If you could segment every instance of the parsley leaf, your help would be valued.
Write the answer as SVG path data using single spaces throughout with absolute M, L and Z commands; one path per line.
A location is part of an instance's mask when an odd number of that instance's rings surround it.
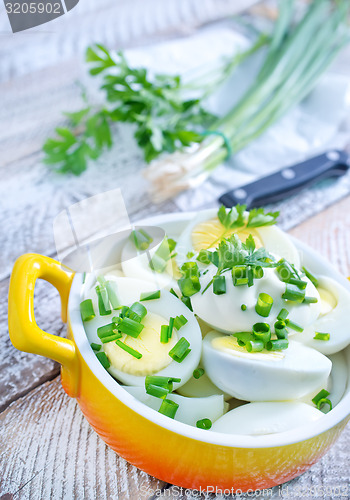
M 227 212 L 225 207 L 223 204 L 219 209 L 217 215 L 222 225 L 227 229 L 231 229 L 238 228 L 244 226 L 245 222 L 244 217 L 244 212 L 246 208 L 246 205 L 241 205 L 237 204 L 237 205 L 233 207 Z
M 251 228 L 272 225 L 277 222 L 277 217 L 279 216 L 279 212 L 271 212 L 265 213 L 264 208 L 258 208 L 250 210 L 248 218 L 247 227 Z

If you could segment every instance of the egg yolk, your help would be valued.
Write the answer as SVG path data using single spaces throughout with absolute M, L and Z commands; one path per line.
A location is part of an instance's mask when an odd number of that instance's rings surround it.
M 260 352 L 249 353 L 244 346 L 239 345 L 236 338 L 230 335 L 224 335 L 226 336 L 215 337 L 211 342 L 213 348 L 226 352 L 232 355 L 257 359 L 261 358 L 265 360 L 280 360 L 284 358 L 285 354 L 281 351 L 272 351 L 264 350 Z
M 321 305 L 320 316 L 326 315 L 327 314 L 333 310 L 336 306 L 337 305 L 337 301 L 333 294 L 326 289 L 319 287 L 318 290 L 321 300 Z
M 257 248 L 263 246 L 261 241 L 257 233 L 254 229 L 246 229 L 245 227 L 236 229 L 226 229 L 221 223 L 217 217 L 212 219 L 202 222 L 194 227 L 192 234 L 192 242 L 193 248 L 197 253 L 202 249 L 207 249 L 216 247 L 223 238 L 227 238 L 235 233 L 244 242 L 249 235 L 252 234 Z
M 142 358 L 138 359 L 122 349 L 113 341 L 103 345 L 104 351 L 113 367 L 125 373 L 140 376 L 150 375 L 158 372 L 166 367 L 173 361 L 168 353 L 177 342 L 178 338 L 176 331 L 173 330 L 172 337 L 168 343 L 161 343 L 160 339 L 161 325 L 168 325 L 169 321 L 162 317 L 156 314 L 148 312 L 142 323 L 144 327 L 138 337 L 134 338 L 125 334 L 119 339 L 132 348 L 142 354 Z

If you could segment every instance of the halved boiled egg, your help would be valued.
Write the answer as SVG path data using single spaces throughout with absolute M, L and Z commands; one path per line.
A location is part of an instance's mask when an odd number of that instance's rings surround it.
M 186 383 L 191 377 L 200 360 L 202 336 L 199 326 L 194 315 L 181 301 L 168 291 L 161 289 L 159 298 L 140 302 L 146 308 L 147 313 L 141 322 L 143 326 L 142 330 L 136 338 L 130 335 L 123 333 L 120 338 L 103 344 L 103 349 L 107 356 L 110 364 L 108 371 L 117 379 L 128 385 L 143 386 L 145 382 L 145 376 L 152 374 L 169 377 L 180 378 L 182 382 L 174 383 L 174 389 Z M 116 277 L 112 279 L 116 282 L 118 299 L 121 305 L 129 307 L 140 300 L 141 293 L 152 292 L 156 289 L 151 283 L 126 277 Z M 119 315 L 120 310 L 115 310 L 104 316 L 99 315 L 98 300 L 94 287 L 86 293 L 86 298 L 91 298 L 96 316 L 83 324 L 90 342 L 101 343 L 97 333 L 98 328 L 112 323 L 112 318 Z M 169 319 L 182 315 L 187 321 L 178 331 L 174 328 L 170 341 L 166 343 L 161 343 L 161 325 L 169 325 Z M 188 342 L 190 351 L 180 363 L 168 354 L 182 337 Z M 122 342 L 126 347 L 120 346 Z M 130 350 L 138 355 L 133 355 Z
M 302 332 L 295 335 L 293 339 L 309 346 L 325 354 L 334 354 L 350 344 L 350 327 L 346 320 L 350 307 L 350 292 L 336 281 L 331 278 L 324 276 L 318 277 L 318 290 L 320 298 L 320 315 L 309 327 Z M 314 339 L 317 333 L 321 333 L 329 334 L 329 340 Z
M 167 395 L 167 399 L 173 401 L 179 405 L 174 418 L 176 420 L 196 427 L 196 421 L 207 418 L 214 422 L 223 415 L 227 408 L 222 395 L 214 395 L 206 397 L 201 397 L 191 398 L 172 393 Z M 160 398 L 147 394 L 144 387 L 135 387 L 127 386 L 123 388 L 137 399 L 151 408 L 158 411 L 162 402 Z
M 184 263 L 189 260 L 192 253 L 196 254 L 202 249 L 208 249 L 215 248 L 223 238 L 227 238 L 235 233 L 244 241 L 251 233 L 254 238 L 257 247 L 265 247 L 267 251 L 273 254 L 284 258 L 298 267 L 300 266 L 300 260 L 298 251 L 288 235 L 275 226 L 265 226 L 254 228 L 247 228 L 244 226 L 241 228 L 227 230 L 220 221 L 217 215 L 217 209 L 208 209 L 201 212 L 190 221 L 178 240 L 176 251 L 177 253 L 176 258 L 179 269 Z M 244 215 L 248 216 L 247 211 Z
M 230 411 L 216 421 L 211 428 L 212 431 L 231 434 L 248 435 L 266 435 L 289 431 L 290 430 L 316 421 L 324 415 L 321 411 L 306 404 L 301 402 L 254 402 L 239 407 Z
M 223 395 L 225 400 L 229 400 L 233 396 L 226 394 L 213 384 L 205 372 L 199 378 L 195 378 L 193 375 L 185 384 L 177 389 L 177 392 L 183 396 L 190 397 L 206 397 L 214 395 Z
M 205 371 L 214 384 L 223 391 L 239 399 L 247 401 L 284 401 L 298 399 L 309 393 L 326 382 L 331 370 L 332 364 L 328 358 L 317 351 L 297 342 L 289 341 L 288 349 L 277 351 L 248 352 L 245 348 L 238 345 L 237 341 L 233 336 L 223 335 L 217 332 L 211 332 L 203 339 L 203 349 L 202 360 Z
M 289 312 L 288 318 L 297 323 L 303 328 L 313 323 L 319 315 L 320 303 L 303 304 L 287 301 L 281 297 L 286 288 L 286 284 L 280 280 L 275 269 L 271 268 L 264 269 L 264 277 L 254 280 L 254 286 L 234 286 L 230 270 L 224 273 L 227 292 L 220 295 L 214 295 L 212 285 L 205 291 L 206 287 L 218 270 L 212 263 L 207 269 L 207 273 L 200 277 L 201 290 L 190 297 L 193 310 L 196 315 L 217 330 L 229 333 L 241 331 L 251 331 L 252 325 L 262 321 L 262 318 L 255 310 L 259 294 L 264 293 L 270 295 L 273 299 L 273 304 L 269 316 L 263 319 L 263 321 L 269 323 L 272 329 L 279 313 L 285 307 Z M 305 278 L 307 282 L 306 295 L 318 298 L 318 293 L 311 281 Z M 246 306 L 244 310 L 240 307 L 244 304 Z

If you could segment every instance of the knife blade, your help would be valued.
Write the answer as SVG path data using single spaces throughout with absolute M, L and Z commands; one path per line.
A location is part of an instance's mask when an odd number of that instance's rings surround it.
M 300 163 L 284 168 L 277 172 L 260 178 L 255 181 L 231 190 L 220 196 L 219 201 L 227 207 L 231 207 L 239 203 L 247 205 L 247 209 L 261 206 L 282 200 L 321 180 L 334 177 L 339 177 L 345 174 L 348 170 L 350 166 L 350 155 L 346 151 L 333 149 L 317 156 L 308 159 Z

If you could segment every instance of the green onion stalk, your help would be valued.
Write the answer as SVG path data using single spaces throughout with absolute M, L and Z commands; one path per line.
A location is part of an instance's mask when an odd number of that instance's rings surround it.
M 312 2 L 299 22 L 295 22 L 295 0 L 281 0 L 279 15 L 269 42 L 267 52 L 257 77 L 237 104 L 223 117 L 212 124 L 211 131 L 216 133 L 205 136 L 201 142 L 191 145 L 188 149 L 163 156 L 151 163 L 144 171 L 144 175 L 150 183 L 150 193 L 156 203 L 172 197 L 184 190 L 197 187 L 207 179 L 215 168 L 224 162 L 230 152 L 237 153 L 262 134 L 311 92 L 320 77 L 326 70 L 340 51 L 350 41 L 347 23 L 350 6 L 349 0 L 318 0 Z

